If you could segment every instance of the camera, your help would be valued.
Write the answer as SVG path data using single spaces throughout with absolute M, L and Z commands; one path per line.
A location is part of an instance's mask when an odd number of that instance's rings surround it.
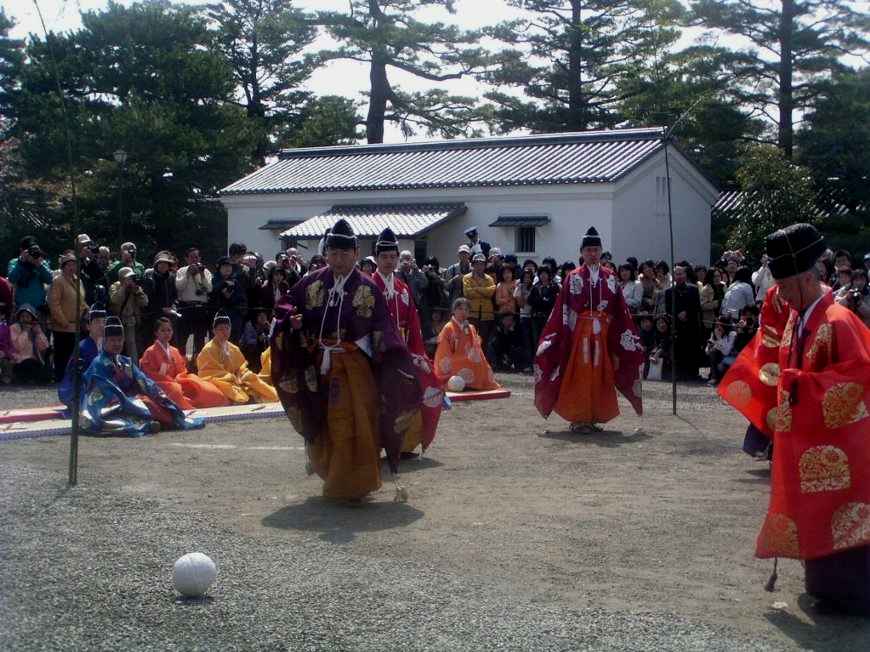
M 849 307 L 854 310 L 858 308 L 862 302 L 863 296 L 861 290 L 857 289 L 850 289 L 848 293 L 848 299 Z

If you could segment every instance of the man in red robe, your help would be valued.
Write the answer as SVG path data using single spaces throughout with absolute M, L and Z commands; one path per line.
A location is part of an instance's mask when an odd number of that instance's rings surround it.
M 636 328 L 616 278 L 608 269 L 600 266 L 602 243 L 597 230 L 593 227 L 588 230 L 581 243 L 582 265 L 567 275 L 539 342 L 535 362 L 535 405 L 545 419 L 554 411 L 570 422 L 572 431 L 586 434 L 602 431 L 597 423 L 607 423 L 619 414 L 616 393 L 617 388 L 631 403 L 637 413 L 642 414 L 640 370 L 644 358 Z
M 388 227 L 381 233 L 375 246 L 377 268 L 371 277 L 375 284 L 383 292 L 388 312 L 410 353 L 423 393 L 423 401 L 419 415 L 414 418 L 405 434 L 402 451 L 403 457 L 411 457 L 418 446 L 425 452 L 434 440 L 443 401 L 443 391 L 440 383 L 434 373 L 434 367 L 426 355 L 419 317 L 411 291 L 407 284 L 395 274 L 399 258 L 399 244 L 394 232 Z
M 788 306 L 788 317 L 781 334 L 766 330 L 764 322 L 753 347 L 748 347 L 719 385 L 722 397 L 756 424 L 772 431 L 774 446 L 769 509 L 756 543 L 756 557 L 787 557 L 804 560 L 806 590 L 828 608 L 870 615 L 870 448 L 866 443 L 870 424 L 867 407 L 870 402 L 870 332 L 855 314 L 835 302 L 830 289 L 822 284 L 814 264 L 825 251 L 824 240 L 812 225 L 797 224 L 771 234 L 767 240 L 768 265 L 777 285 L 777 298 Z M 776 348 L 776 361 L 767 361 L 766 350 Z

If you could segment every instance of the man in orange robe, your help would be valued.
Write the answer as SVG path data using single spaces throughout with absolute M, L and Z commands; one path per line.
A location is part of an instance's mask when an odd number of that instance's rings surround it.
M 426 354 L 419 316 L 411 291 L 407 284 L 395 274 L 399 257 L 399 243 L 393 231 L 388 227 L 382 231 L 375 245 L 376 269 L 371 278 L 384 295 L 388 313 L 410 354 L 423 395 L 423 401 L 419 413 L 413 418 L 404 438 L 402 453 L 404 457 L 413 457 L 417 447 L 421 446 L 424 453 L 434 440 L 444 397 L 441 383 L 434 373 L 432 363 Z
M 758 425 L 772 430 L 774 448 L 769 509 L 756 544 L 756 557 L 787 557 L 805 560 L 806 590 L 829 608 L 870 615 L 870 448 L 867 444 L 870 421 L 867 408 L 870 397 L 870 332 L 856 315 L 834 301 L 830 289 L 822 284 L 814 264 L 825 250 L 824 240 L 812 225 L 797 224 L 769 235 L 767 242 L 770 269 L 778 288 L 778 298 L 788 305 L 788 318 L 779 340 L 775 362 L 758 353 L 774 348 L 775 335 L 762 328 L 756 337 L 762 340 L 749 349 L 757 354 L 741 355 L 719 386 L 722 397 Z M 776 388 L 775 399 L 769 389 Z
M 539 342 L 535 360 L 535 404 L 540 414 L 546 418 L 554 411 L 570 422 L 572 431 L 587 434 L 602 431 L 596 424 L 610 421 L 619 414 L 616 392 L 617 388 L 631 403 L 638 415 L 642 412 L 640 381 L 640 368 L 643 363 L 643 354 L 636 328 L 614 274 L 600 265 L 602 245 L 600 236 L 593 227 L 588 230 L 581 243 L 582 265 L 567 275 Z

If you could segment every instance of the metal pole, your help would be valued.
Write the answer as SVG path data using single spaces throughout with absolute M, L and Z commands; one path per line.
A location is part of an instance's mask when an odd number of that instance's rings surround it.
M 75 230 L 79 230 L 79 220 L 71 137 L 68 114 L 65 97 L 60 81 L 60 76 L 44 18 L 37 0 L 33 0 L 43 31 L 46 41 L 46 45 L 63 117 L 68 170 L 73 210 L 73 223 Z M 78 444 L 79 426 L 78 420 L 79 412 L 79 400 L 81 388 L 81 379 L 78 370 L 78 360 L 81 334 L 80 323 L 76 330 L 76 334 L 74 350 L 74 362 L 76 366 L 76 373 L 74 379 L 74 403 L 72 413 L 72 429 L 70 441 L 69 469 L 68 482 L 70 486 L 75 486 L 77 481 Z M 73 249 L 76 255 L 78 281 L 76 291 L 77 310 L 81 300 L 81 277 L 80 263 L 77 248 L 74 242 Z
M 675 350 L 676 346 L 676 300 L 674 267 L 675 261 L 674 233 L 671 200 L 671 184 L 668 153 L 671 134 L 671 130 L 667 130 L 663 138 L 666 173 L 666 186 L 668 210 L 668 220 L 670 243 L 671 289 L 671 349 L 670 354 L 671 360 L 672 392 L 672 414 L 677 415 L 677 390 Z

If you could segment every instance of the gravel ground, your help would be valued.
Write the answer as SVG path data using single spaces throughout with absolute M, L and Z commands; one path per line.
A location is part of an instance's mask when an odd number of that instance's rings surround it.
M 528 378 L 505 378 L 515 395 L 509 400 L 459 404 L 444 417 L 429 458 L 404 465 L 403 480 L 412 495 L 408 504 L 395 504 L 388 485 L 361 509 L 337 506 L 319 499 L 320 481 L 305 477 L 301 440 L 282 419 L 212 425 L 201 431 L 139 439 L 82 439 L 78 488 L 66 489 L 66 440 L 51 438 L 0 443 L 0 618 L 0 650 L 190 650 L 194 649 L 345 650 L 868 650 L 870 629 L 862 620 L 819 615 L 802 591 L 802 570 L 796 562 L 781 563 L 777 593 L 762 591 L 771 565 L 751 558 L 754 538 L 767 499 L 766 469 L 738 453 L 742 423 L 704 387 L 681 388 L 680 418 L 669 416 L 669 386 L 650 383 L 646 394 L 647 416 L 623 415 L 602 436 L 578 437 L 564 431 L 565 424 L 535 416 Z M 210 554 L 219 565 L 219 577 L 206 602 L 177 600 L 170 581 L 173 560 L 194 549 Z M 23 407 L 25 394 L 0 390 L 0 408 Z

